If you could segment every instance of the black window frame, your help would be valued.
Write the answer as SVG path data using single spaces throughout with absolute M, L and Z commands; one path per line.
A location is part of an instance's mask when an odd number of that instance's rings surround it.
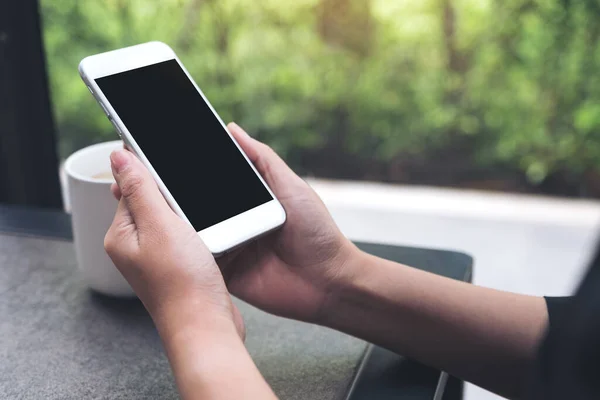
M 55 127 L 52 113 L 43 39 L 42 35 L 40 9 L 38 0 L 0 1 L 0 203 L 47 208 L 62 209 L 62 203 Z

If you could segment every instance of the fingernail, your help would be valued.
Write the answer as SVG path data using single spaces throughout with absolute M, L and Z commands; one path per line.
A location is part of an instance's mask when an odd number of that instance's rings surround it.
M 235 122 L 231 122 L 230 125 L 232 125 L 232 127 L 240 132 L 246 136 L 249 136 L 247 132 L 236 123 Z
M 116 173 L 120 173 L 130 162 L 130 158 L 127 150 L 118 149 L 112 152 L 110 158 L 112 167 Z

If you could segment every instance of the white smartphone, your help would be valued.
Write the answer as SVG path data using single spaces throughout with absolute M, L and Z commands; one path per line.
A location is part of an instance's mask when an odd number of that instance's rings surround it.
M 286 217 L 285 211 L 268 186 L 237 143 L 227 130 L 225 125 L 171 48 L 164 43 L 152 42 L 87 57 L 80 62 L 79 72 L 89 90 L 99 103 L 127 147 L 142 161 L 152 174 L 166 200 L 174 211 L 193 226 L 213 254 L 219 256 L 284 224 Z

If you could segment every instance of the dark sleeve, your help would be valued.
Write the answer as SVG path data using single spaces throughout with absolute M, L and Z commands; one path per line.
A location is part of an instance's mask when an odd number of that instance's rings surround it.
M 562 371 L 557 371 L 557 366 L 560 366 L 563 360 L 558 350 L 564 345 L 564 332 L 566 320 L 569 314 L 569 306 L 573 301 L 573 297 L 545 297 L 548 312 L 549 322 L 545 337 L 540 347 L 535 369 L 531 383 L 528 388 L 527 399 L 536 400 L 556 399 L 560 397 L 555 397 L 556 381 L 561 379 Z M 559 388 L 564 391 L 564 386 Z
M 543 342 L 540 347 L 532 382 L 525 398 L 533 400 L 555 400 L 572 399 L 583 400 L 600 399 L 600 380 L 597 373 L 600 357 L 600 289 L 599 280 L 589 278 L 584 284 L 575 297 L 558 298 L 546 297 L 549 317 L 549 325 Z
M 600 381 L 598 372 L 600 364 L 600 243 L 587 273 L 573 298 L 546 298 L 549 316 L 549 325 L 546 336 L 541 344 L 529 387 L 529 391 L 525 390 L 527 400 L 593 400 L 600 400 Z
M 564 315 L 568 305 L 570 301 L 572 301 L 573 297 L 545 297 L 546 302 L 548 310 L 549 320 L 549 331 L 559 326 L 560 322 Z

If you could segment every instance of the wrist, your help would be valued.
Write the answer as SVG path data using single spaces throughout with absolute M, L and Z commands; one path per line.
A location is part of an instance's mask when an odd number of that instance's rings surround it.
M 160 333 L 163 343 L 169 354 L 188 354 L 194 351 L 209 352 L 216 348 L 225 347 L 230 348 L 245 347 L 233 324 L 226 321 L 210 320 L 205 319 L 202 321 L 199 320 L 194 323 L 189 323 L 184 326 L 180 326 L 165 333 Z
M 205 369 L 210 369 L 212 360 L 220 354 L 222 358 L 227 354 L 245 349 L 243 342 L 236 330 L 234 323 L 216 313 L 206 313 L 199 311 L 201 315 L 186 321 L 176 321 L 172 320 L 167 324 L 157 325 L 161 339 L 165 348 L 171 365 L 177 374 L 181 371 L 192 371 L 196 374 L 207 375 Z
M 227 337 L 232 334 L 240 339 L 233 317 L 232 305 L 229 299 L 229 304 L 216 304 L 209 299 L 187 297 L 179 301 L 172 301 L 165 304 L 152 313 L 152 317 L 162 339 L 166 346 L 170 342 L 177 342 L 186 340 L 189 335 L 196 336 L 200 335 L 209 337 L 220 336 Z
M 352 297 L 352 292 L 357 290 L 358 284 L 363 278 L 365 267 L 368 263 L 368 259 L 369 255 L 358 248 L 350 241 L 345 255 L 341 258 L 336 267 L 336 277 L 329 286 L 320 311 L 316 323 L 320 325 L 331 327 L 334 325 L 335 316 L 340 312 L 345 298 Z
M 223 397 L 223 390 L 230 394 L 234 390 L 229 387 L 231 376 L 235 377 L 237 384 L 245 388 L 251 385 L 253 381 L 260 382 L 261 378 L 238 334 L 226 324 L 219 328 L 203 326 L 188 326 L 171 335 L 166 341 L 163 339 L 169 360 L 182 399 L 205 398 L 214 398 Z

